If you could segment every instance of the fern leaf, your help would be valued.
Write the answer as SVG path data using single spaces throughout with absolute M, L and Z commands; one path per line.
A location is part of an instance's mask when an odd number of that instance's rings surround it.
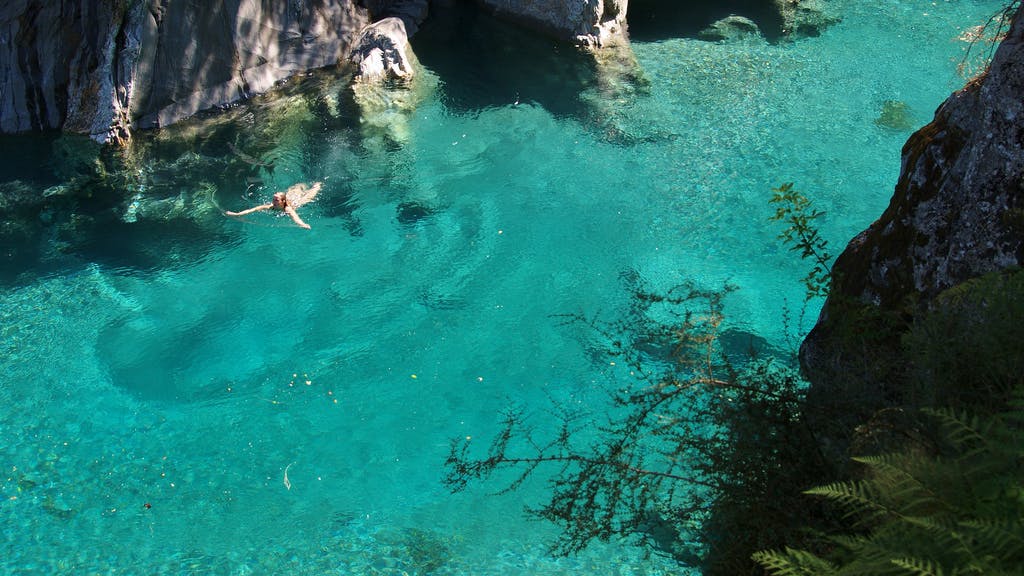
M 901 568 L 909 574 L 916 576 L 943 576 L 944 573 L 941 566 L 935 563 L 923 559 L 907 558 L 891 560 L 893 564 Z
M 986 551 L 1001 558 L 1010 559 L 1016 559 L 1024 565 L 1024 524 L 1020 520 L 1006 521 L 972 520 L 963 522 L 960 525 L 967 529 L 975 540 L 984 544 Z
M 826 576 L 838 574 L 836 566 L 825 560 L 807 551 L 786 548 L 785 552 L 775 551 L 761 551 L 752 555 L 752 559 L 766 569 L 769 574 L 776 576 Z

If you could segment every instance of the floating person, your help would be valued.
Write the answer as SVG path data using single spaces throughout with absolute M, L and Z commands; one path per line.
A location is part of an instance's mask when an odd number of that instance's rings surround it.
M 300 218 L 295 210 L 301 206 L 312 201 L 322 188 L 322 182 L 315 182 L 311 187 L 303 183 L 296 184 L 290 187 L 284 192 L 276 192 L 273 196 L 271 202 L 238 212 L 226 211 L 226 216 L 242 216 L 259 211 L 272 210 L 282 211 L 286 214 L 299 226 L 306 229 L 311 229 L 309 225 Z

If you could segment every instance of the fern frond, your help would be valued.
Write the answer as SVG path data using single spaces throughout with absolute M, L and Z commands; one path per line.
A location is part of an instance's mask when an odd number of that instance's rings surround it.
M 941 565 L 923 559 L 907 558 L 902 558 L 898 559 L 894 559 L 890 562 L 904 570 L 909 574 L 916 576 L 942 576 L 945 574 L 942 569 Z
M 893 509 L 885 503 L 883 496 L 879 492 L 879 486 L 869 481 L 853 481 L 849 482 L 839 482 L 812 488 L 804 492 L 805 494 L 823 497 L 838 503 L 847 510 L 847 516 L 863 516 L 870 518 L 888 514 L 900 515 L 899 511 Z
M 1017 558 L 1024 565 L 1024 522 L 1018 519 L 1007 521 L 982 520 L 961 521 L 961 526 L 965 528 L 977 542 L 984 543 L 986 551 L 999 557 L 1007 559 Z
M 979 417 L 957 412 L 951 409 L 923 409 L 924 413 L 936 419 L 945 433 L 945 438 L 957 448 L 966 449 L 971 445 L 982 444 L 987 444 L 984 432 L 985 425 Z M 994 419 L 989 422 L 990 427 Z
M 948 509 L 939 493 L 925 481 L 933 476 L 928 472 L 934 467 L 933 462 L 914 454 L 899 453 L 868 457 L 857 457 L 853 459 L 871 468 L 872 477 L 867 481 L 876 488 L 879 495 L 884 495 L 886 502 L 891 503 L 893 510 L 901 515 L 935 514 L 939 511 Z
M 784 552 L 776 551 L 761 551 L 752 555 L 752 559 L 774 576 L 828 576 L 837 574 L 837 566 L 807 551 L 791 549 L 787 547 Z

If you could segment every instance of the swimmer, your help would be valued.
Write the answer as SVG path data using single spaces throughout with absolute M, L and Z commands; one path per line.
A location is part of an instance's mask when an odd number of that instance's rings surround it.
M 286 214 L 299 226 L 306 229 L 312 228 L 298 216 L 296 209 L 313 200 L 322 187 L 322 182 L 315 182 L 311 187 L 303 183 L 296 184 L 290 187 L 284 192 L 276 192 L 273 196 L 271 202 L 238 212 L 226 211 L 226 216 L 242 216 L 259 211 L 272 210 L 282 211 Z

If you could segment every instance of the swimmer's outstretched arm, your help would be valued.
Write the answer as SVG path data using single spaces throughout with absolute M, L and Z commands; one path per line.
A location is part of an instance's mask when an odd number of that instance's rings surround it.
M 311 226 L 309 225 L 300 218 L 295 209 L 290 206 L 286 206 L 284 210 L 291 218 L 297 225 L 305 229 L 311 229 Z
M 261 205 L 238 212 L 225 211 L 225 215 L 230 216 L 243 216 L 254 212 L 266 210 L 270 209 L 274 206 L 272 203 L 268 203 Z

